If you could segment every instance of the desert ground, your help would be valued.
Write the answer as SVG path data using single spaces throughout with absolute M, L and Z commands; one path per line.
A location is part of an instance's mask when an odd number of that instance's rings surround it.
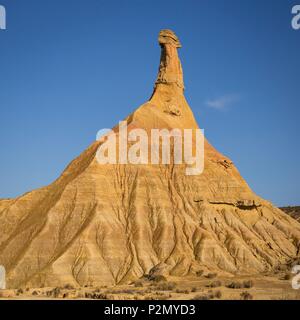
M 197 276 L 186 277 L 182 278 L 157 276 L 153 278 L 144 277 L 130 284 L 107 287 L 95 287 L 86 285 L 85 287 L 74 287 L 68 284 L 63 287 L 26 288 L 22 288 L 11 290 L 0 290 L 0 299 L 37 300 L 51 299 L 68 300 L 72 299 L 79 300 L 87 299 L 91 300 L 300 300 L 300 289 L 296 290 L 292 288 L 292 279 L 293 275 L 288 272 L 280 270 L 272 274 L 265 274 L 254 276 L 247 276 L 219 275 L 216 273 L 203 273 L 199 272 Z

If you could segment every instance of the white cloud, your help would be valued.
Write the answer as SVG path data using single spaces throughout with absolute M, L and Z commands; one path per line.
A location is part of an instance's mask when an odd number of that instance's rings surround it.
M 218 110 L 223 110 L 227 108 L 229 106 L 233 104 L 239 100 L 239 95 L 235 94 L 227 94 L 215 99 L 207 100 L 205 104 L 209 107 Z

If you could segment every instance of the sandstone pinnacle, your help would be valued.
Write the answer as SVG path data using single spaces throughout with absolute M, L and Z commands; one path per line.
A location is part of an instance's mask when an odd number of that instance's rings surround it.
M 185 176 L 185 165 L 151 165 L 112 164 L 98 165 L 96 154 L 101 142 L 96 141 L 68 165 L 59 178 L 49 185 L 13 199 L 0 200 L 0 264 L 6 269 L 6 284 L 8 288 L 49 286 L 53 287 L 66 284 L 79 285 L 108 285 L 129 282 L 148 274 L 161 274 L 182 277 L 196 274 L 198 270 L 203 270 L 229 274 L 256 274 L 269 271 L 299 255 L 300 243 L 300 224 L 267 201 L 255 194 L 242 177 L 233 162 L 219 152 L 205 139 L 205 156 L 204 173 L 196 176 Z M 161 30 L 158 40 L 162 50 L 159 71 L 152 97 L 126 118 L 129 131 L 134 128 L 149 130 L 153 128 L 199 128 L 183 93 L 183 74 L 177 51 L 181 46 L 175 34 L 169 30 Z M 113 129 L 118 133 L 118 125 Z
M 180 89 L 184 89 L 183 74 L 180 59 L 179 60 L 177 49 L 181 47 L 181 45 L 178 38 L 173 31 L 169 30 L 162 30 L 159 35 L 158 41 L 161 47 L 161 57 L 160 61 L 159 72 L 156 82 L 156 86 L 160 84 L 164 84 L 171 85 L 176 84 Z

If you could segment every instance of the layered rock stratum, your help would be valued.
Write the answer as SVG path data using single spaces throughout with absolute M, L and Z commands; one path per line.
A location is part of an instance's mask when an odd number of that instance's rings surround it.
M 257 196 L 242 178 L 232 161 L 217 151 L 205 139 L 205 159 L 204 170 L 201 175 L 185 175 L 185 165 L 150 165 L 112 164 L 100 165 L 95 157 L 101 141 L 96 141 L 67 167 L 58 179 L 48 186 L 25 194 L 15 199 L 0 200 L 0 264 L 5 267 L 7 274 L 7 287 L 13 288 L 26 285 L 35 287 L 61 285 L 67 283 L 74 285 L 108 285 L 128 282 L 150 273 L 161 273 L 165 275 L 184 276 L 195 273 L 200 269 L 240 274 L 246 273 L 251 274 L 268 271 L 300 255 L 300 224 L 267 201 Z M 142 128 L 146 130 L 153 128 L 199 128 L 184 95 L 184 86 L 182 69 L 177 50 L 181 45 L 176 35 L 171 30 L 161 30 L 159 38 L 161 48 L 161 57 L 158 75 L 152 97 L 127 118 L 129 128 Z M 118 125 L 113 129 L 118 134 Z

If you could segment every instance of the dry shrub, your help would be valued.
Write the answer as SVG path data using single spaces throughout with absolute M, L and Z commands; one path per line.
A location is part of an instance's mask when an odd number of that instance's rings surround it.
M 156 300 L 166 300 L 170 298 L 170 295 L 165 295 L 167 294 L 160 296 L 160 298 Z
M 194 296 L 191 300 L 211 300 L 215 298 L 220 299 L 222 296 L 222 292 L 219 290 L 214 292 L 210 290 L 208 293 L 202 295 L 198 295 Z
M 151 281 L 158 282 L 160 282 L 167 281 L 166 277 L 162 275 L 145 275 L 144 277 Z
M 57 287 L 53 289 L 52 290 L 47 292 L 46 295 L 49 297 L 58 298 L 60 296 L 61 290 L 59 287 Z
M 106 300 L 108 299 L 108 296 L 106 294 L 91 292 L 86 292 L 85 294 L 85 298 L 87 299 L 91 299 Z
M 126 289 L 122 290 L 118 293 L 130 294 L 130 295 L 135 293 L 135 291 L 130 289 Z
M 162 283 L 161 283 L 156 286 L 156 290 L 165 291 L 170 291 L 175 289 L 176 285 L 174 282 L 164 282 Z
M 142 293 L 147 294 L 151 293 L 151 288 L 146 288 L 148 289 L 144 290 L 144 292 Z
M 19 294 L 23 294 L 24 292 L 22 288 L 19 288 L 17 291 L 18 296 Z
M 217 296 L 218 296 L 220 291 L 218 290 L 219 291 L 215 291 L 209 290 L 208 293 L 208 297 L 211 299 L 217 298 Z
M 227 288 L 236 289 L 248 288 L 252 288 L 253 286 L 254 285 L 252 280 L 248 280 L 241 283 L 242 282 L 236 282 L 234 281 L 227 285 Z
M 106 289 L 105 294 L 128 294 L 132 295 L 136 293 L 137 292 L 131 289 L 119 289 L 117 290 L 107 290 Z
M 290 280 L 291 278 L 291 274 L 290 273 L 286 273 L 282 278 L 282 280 Z
M 177 290 L 174 292 L 179 293 L 189 294 L 191 292 L 189 290 L 185 289 L 175 289 Z
M 214 281 L 207 285 L 207 287 L 214 288 L 222 286 L 222 282 L 218 280 Z
M 253 300 L 253 297 L 249 292 L 245 291 L 246 292 L 242 292 L 240 295 L 241 299 L 244 300 Z
M 152 295 L 147 295 L 149 296 L 145 296 L 144 300 L 155 300 L 155 297 Z
M 191 300 L 210 300 L 210 299 L 209 295 L 198 295 L 194 296 Z
M 204 271 L 205 270 L 198 270 L 197 272 L 196 270 L 196 275 L 197 277 L 201 277 L 203 275 Z
M 228 287 L 226 288 L 235 289 L 239 289 L 243 288 L 243 284 L 239 282 L 232 282 L 226 286 Z
M 138 280 L 134 282 L 134 286 L 137 287 L 143 287 L 143 282 L 140 280 Z
M 206 276 L 206 278 L 211 279 L 216 277 L 217 275 L 217 273 L 208 273 Z
M 243 287 L 246 288 L 252 288 L 253 286 L 254 285 L 252 280 L 247 280 L 249 281 L 244 281 L 243 283 Z
M 215 293 L 215 298 L 220 299 L 222 298 L 222 292 L 219 290 L 218 289 Z
M 63 288 L 67 290 L 73 290 L 74 288 L 74 286 L 70 284 L 66 284 Z
M 191 290 L 191 292 L 197 292 L 197 288 L 195 287 L 194 286 Z

